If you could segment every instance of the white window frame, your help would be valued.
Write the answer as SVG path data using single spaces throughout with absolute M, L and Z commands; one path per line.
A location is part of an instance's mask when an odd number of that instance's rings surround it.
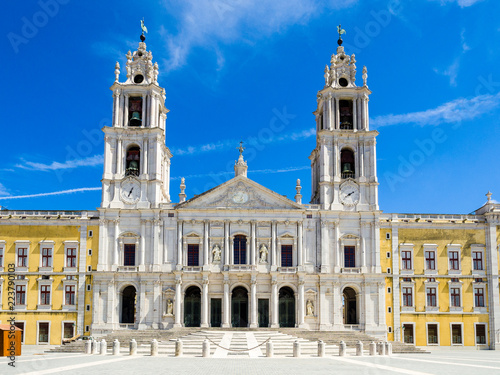
M 25 287 L 25 304 L 23 305 L 15 305 L 15 310 L 17 311 L 21 311 L 26 310 L 28 301 L 28 280 L 27 278 L 25 279 L 16 279 L 14 280 L 14 284 L 15 292 L 17 292 L 17 287 L 19 285 L 24 285 Z M 17 297 L 17 293 L 15 294 L 15 298 Z
M 471 269 L 472 275 L 477 276 L 485 276 L 486 274 L 486 267 L 485 250 L 485 246 L 481 244 L 472 244 L 471 247 Z M 481 270 L 475 270 L 474 267 L 474 261 L 473 254 L 476 252 L 480 252 L 482 255 L 482 263 L 483 269 Z
M 401 312 L 415 312 L 415 282 L 413 281 L 410 282 L 406 281 L 401 281 L 400 289 L 401 293 L 400 297 L 401 305 Z M 408 288 L 408 287 L 412 289 L 412 306 L 404 306 L 404 301 L 403 288 Z
M 463 322 L 451 322 L 449 323 L 450 331 L 450 342 L 451 346 L 464 346 L 464 331 Z M 461 329 L 461 343 L 453 343 L 453 337 L 452 326 L 455 325 L 460 325 Z M 474 339 L 475 341 L 475 336 Z
M 39 242 L 40 255 L 39 266 L 39 271 L 42 272 L 52 272 L 53 270 L 54 254 L 54 248 L 55 242 L 53 241 L 44 240 Z M 42 260 L 43 256 L 42 252 L 44 248 L 46 248 L 50 249 L 51 258 L 50 262 L 50 266 L 46 267 L 42 267 Z
M 36 344 L 39 345 L 50 345 L 51 331 L 51 321 L 37 321 L 36 342 Z M 40 342 L 39 339 L 39 329 L 40 323 L 48 323 L 48 341 L 46 342 Z
M 277 254 L 277 261 L 278 267 L 288 269 L 292 268 L 297 266 L 296 246 L 297 242 L 295 237 L 289 233 L 285 233 L 277 238 L 277 246 L 276 250 Z M 292 245 L 292 266 L 285 267 L 281 265 L 282 257 L 282 245 Z M 248 257 L 249 261 L 251 256 L 249 253 Z
M 463 297 L 462 288 L 463 282 L 459 281 L 460 282 L 453 281 L 449 280 L 451 281 L 448 281 L 449 293 L 449 308 L 450 312 L 463 312 Z M 459 288 L 460 292 L 460 306 L 458 307 L 452 306 L 452 298 L 451 289 L 453 288 Z
M 52 286 L 53 284 L 54 279 L 53 278 L 45 279 L 39 278 L 37 279 L 38 285 L 38 299 L 37 310 L 52 310 L 53 294 L 54 290 Z M 48 305 L 42 305 L 41 302 L 41 287 L 43 286 L 49 286 L 50 288 L 50 300 Z
M 475 346 L 479 346 L 481 347 L 488 346 L 489 339 L 488 335 L 489 335 L 488 327 L 488 323 L 484 322 L 475 322 L 474 325 L 474 338 Z M 484 325 L 485 327 L 485 343 L 483 344 L 478 344 L 477 341 L 477 326 L 479 325 Z
M 400 275 L 413 275 L 414 273 L 414 244 L 408 243 L 402 243 L 399 245 L 400 269 Z M 403 257 L 402 255 L 403 251 L 410 251 L 411 263 L 411 269 L 407 269 L 403 268 Z
M 65 311 L 76 311 L 77 303 L 78 290 L 77 285 L 77 280 L 75 279 L 68 280 L 66 277 L 64 280 L 63 278 L 63 291 L 62 310 Z M 66 305 L 66 286 L 70 286 L 70 285 L 75 287 L 75 304 L 73 305 Z
M 23 323 L 23 325 L 24 329 L 22 330 L 21 339 L 21 343 L 24 344 L 25 342 L 25 335 L 26 327 L 27 325 L 26 320 L 20 320 L 16 319 L 15 322 L 16 323 Z
M 424 253 L 423 251 L 424 269 L 424 273 L 427 275 L 437 275 L 438 273 L 438 263 L 437 248 L 437 244 L 424 244 L 423 247 Z M 427 267 L 426 256 L 426 252 L 434 252 L 434 257 L 435 265 L 434 263 L 435 268 L 433 269 L 428 269 Z
M 438 322 L 426 322 L 426 340 L 427 346 L 439 346 L 440 344 L 440 323 Z M 430 325 L 437 325 L 437 343 L 429 343 L 429 330 L 428 326 Z
M 15 241 L 15 255 L 16 253 L 15 260 L 15 272 L 28 272 L 29 268 L 30 254 L 30 244 L 31 244 L 29 240 L 19 240 Z M 18 253 L 20 248 L 26 248 L 27 250 L 27 260 L 26 262 L 27 266 L 25 267 L 19 267 L 18 264 Z
M 64 241 L 64 264 L 63 271 L 66 272 L 77 272 L 78 268 L 79 260 L 79 242 L 77 241 Z M 68 249 L 76 249 L 76 263 L 75 267 L 67 267 L 68 253 Z
M 4 240 L 0 240 L 0 272 L 2 272 L 4 271 L 5 255 L 6 241 Z M 1 308 L 1 300 L 0 302 L 0 310 Z
M 427 280 L 424 282 L 425 286 L 425 306 L 426 312 L 438 312 L 439 310 L 439 282 L 435 281 L 428 282 Z M 427 296 L 429 288 L 435 288 L 436 292 L 436 306 L 429 306 L 428 304 L 428 300 Z
M 488 303 L 487 298 L 487 292 L 486 283 L 482 282 L 480 283 L 474 283 L 473 286 L 473 296 L 472 294 L 474 308 L 474 312 L 485 313 L 487 312 L 487 307 Z M 476 306 L 475 293 L 476 295 L 476 289 L 483 289 L 484 307 Z
M 447 247 L 447 258 L 448 266 L 447 264 L 448 270 L 448 274 L 451 275 L 461 275 L 462 273 L 462 267 L 461 257 L 462 253 L 461 248 L 462 250 L 462 245 L 460 244 L 448 244 Z M 457 271 L 450 268 L 450 252 L 452 252 L 453 251 L 458 252 L 458 262 L 459 262 Z
M 416 346 L 416 341 L 415 322 L 401 322 L 401 336 L 402 334 L 401 340 L 402 338 L 401 342 L 405 343 L 404 338 L 404 329 L 403 329 L 405 325 L 410 325 L 412 328 L 412 335 L 414 342 L 412 343 L 407 343 L 410 345 Z
M 61 344 L 63 344 L 64 336 L 64 324 L 67 323 L 72 323 L 73 325 L 73 336 L 71 337 L 74 337 L 77 332 L 76 321 L 70 320 L 63 320 L 61 323 Z

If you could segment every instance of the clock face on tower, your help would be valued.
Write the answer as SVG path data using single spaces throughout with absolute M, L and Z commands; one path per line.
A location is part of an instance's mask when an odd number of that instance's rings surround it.
M 123 181 L 121 185 L 121 192 L 120 196 L 122 200 L 126 203 L 131 204 L 135 203 L 139 200 L 141 193 L 140 187 L 140 183 L 139 182 L 132 179 L 128 179 L 128 180 Z
M 347 182 L 343 184 L 342 184 L 340 188 L 340 202 L 346 206 L 355 206 L 359 201 L 360 194 L 358 185 L 353 182 Z

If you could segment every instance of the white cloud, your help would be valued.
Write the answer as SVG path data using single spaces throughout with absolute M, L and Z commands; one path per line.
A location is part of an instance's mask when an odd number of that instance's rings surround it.
M 10 194 L 5 187 L 5 186 L 0 183 L 0 196 L 9 196 Z
M 445 123 L 453 123 L 461 121 L 465 121 L 474 119 L 496 108 L 500 105 L 500 93 L 493 95 L 490 94 L 477 96 L 470 99 L 460 98 L 443 104 L 437 107 L 423 111 L 396 115 L 392 114 L 378 116 L 372 119 L 370 123 L 372 128 L 378 128 L 386 126 L 411 123 L 423 126 L 428 125 L 439 125 Z
M 218 70 L 224 65 L 224 57 L 217 47 L 219 43 L 253 43 L 258 39 L 267 37 L 275 33 L 284 32 L 290 25 L 307 23 L 309 19 L 327 9 L 337 9 L 347 7 L 358 0 L 334 0 L 323 2 L 316 0 L 279 0 L 258 2 L 251 0 L 176 0 L 163 2 L 170 13 L 178 14 L 179 23 L 176 28 L 181 31 L 175 35 L 164 27 L 159 28 L 161 35 L 165 38 L 169 57 L 165 65 L 167 70 L 173 70 L 184 65 L 191 50 L 197 47 L 215 49 Z
M 443 71 L 438 70 L 440 69 L 434 68 L 434 72 L 438 74 L 440 74 L 449 77 L 449 82 L 451 86 L 457 86 L 457 81 L 456 81 L 458 74 L 460 66 L 460 57 L 459 57 L 454 60 L 454 61 L 450 66 Z
M 266 174 L 281 173 L 285 173 L 303 170 L 310 169 L 310 166 L 300 166 L 296 167 L 291 167 L 276 169 L 251 170 L 247 170 L 249 174 Z M 180 180 L 184 177 L 186 180 L 194 178 L 214 177 L 223 176 L 233 176 L 235 171 L 219 171 L 221 172 L 216 172 L 201 174 L 195 174 L 191 175 L 183 176 L 172 177 L 171 180 Z
M 462 8 L 470 7 L 471 6 L 479 2 L 484 1 L 482 0 L 437 0 L 440 1 L 441 5 L 446 5 L 450 3 L 455 3 Z M 435 0 L 430 0 L 433 1 L 437 1 Z
M 23 160 L 23 164 L 17 164 L 16 167 L 30 170 L 45 171 L 49 171 L 67 169 L 71 169 L 79 167 L 85 167 L 102 165 L 104 160 L 103 155 L 96 155 L 82 159 L 68 160 L 62 163 L 55 161 L 49 164 L 45 164 L 36 162 L 27 161 Z
M 43 193 L 24 195 L 14 196 L 0 197 L 0 200 L 17 199 L 32 198 L 48 196 L 59 195 L 75 193 L 80 192 L 92 191 L 96 191 L 101 190 L 101 187 L 95 187 L 93 188 L 80 188 L 65 190 L 54 192 Z

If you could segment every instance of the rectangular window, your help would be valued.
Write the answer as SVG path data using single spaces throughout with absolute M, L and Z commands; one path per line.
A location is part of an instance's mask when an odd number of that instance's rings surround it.
M 27 248 L 18 248 L 18 262 L 17 266 L 20 267 L 27 267 L 28 261 L 27 263 L 28 257 L 28 253 Z
M 86 311 L 90 311 L 90 305 L 86 305 Z
M 48 285 L 41 285 L 40 288 L 40 304 L 43 305 L 50 305 L 50 286 Z
M 483 270 L 483 261 L 482 252 L 480 251 L 475 251 L 472 253 L 473 257 L 473 270 Z
M 66 285 L 65 290 L 65 305 L 75 305 L 75 286 L 73 285 Z
M 481 344 L 479 345 L 486 344 L 486 326 L 483 324 L 477 324 L 476 327 L 476 344 Z
M 91 291 L 91 284 L 87 284 L 87 291 Z
M 437 306 L 436 297 L 436 288 L 432 287 L 428 288 L 427 289 L 427 306 L 431 307 L 435 307 Z
M 475 307 L 483 307 L 485 306 L 484 295 L 484 289 L 482 288 L 476 288 L 474 289 Z
M 40 322 L 38 324 L 39 332 L 38 342 L 41 343 L 49 343 L 49 324 L 48 322 L 44 323 Z
M 22 330 L 21 337 L 21 343 L 24 343 L 24 339 L 25 335 L 24 324 L 25 326 L 24 322 L 15 322 L 14 326 L 15 325 L 18 328 Z
M 462 326 L 459 324 L 452 324 L 452 344 L 462 344 Z
M 281 245 L 281 266 L 284 267 L 292 267 L 292 245 Z
M 344 250 L 345 266 L 347 268 L 355 267 L 355 247 L 353 246 L 344 246 Z
M 85 332 L 90 332 L 90 327 L 91 326 L 87 325 L 85 327 Z
M 197 244 L 188 244 L 188 266 L 199 266 L 199 245 Z
M 414 306 L 413 305 L 412 291 L 412 287 L 403 287 L 403 306 L 410 307 Z
M 73 337 L 74 335 L 74 323 L 64 323 L 63 334 L 63 338 L 68 339 Z
M 42 248 L 42 267 L 52 267 L 52 249 L 50 248 Z
M 93 237 L 93 231 L 91 230 L 89 230 L 88 235 L 88 237 Z
M 16 305 L 25 305 L 26 303 L 26 286 L 24 285 L 17 285 L 16 288 Z
M 436 324 L 428 324 L 427 329 L 428 336 L 427 338 L 428 344 L 438 344 L 438 325 Z
M 2 248 L 0 248 L 0 267 L 3 267 L 3 257 L 4 249 Z
M 452 288 L 450 289 L 451 299 L 451 306 L 454 307 L 459 307 L 461 306 L 460 295 L 460 288 Z
M 92 254 L 92 249 L 88 249 L 88 256 L 91 256 Z
M 66 267 L 72 268 L 76 267 L 77 254 L 76 249 L 76 248 L 68 248 L 67 251 L 67 256 Z
M 459 252 L 457 251 L 449 251 L 449 264 L 450 270 L 459 270 Z
M 402 251 L 402 268 L 406 270 L 411 270 L 412 268 L 412 264 L 411 251 Z
M 435 270 L 435 252 L 433 251 L 425 251 L 425 257 L 426 265 L 426 269 L 431 270 Z
M 233 244 L 233 257 L 234 263 L 235 265 L 246 264 L 246 237 L 241 235 L 238 235 L 234 237 Z
M 135 244 L 124 244 L 124 266 L 135 266 Z

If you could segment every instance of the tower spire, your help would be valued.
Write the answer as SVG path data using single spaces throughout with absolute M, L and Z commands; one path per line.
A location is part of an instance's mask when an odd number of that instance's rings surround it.
M 240 154 L 238 159 L 235 163 L 234 169 L 235 171 L 235 177 L 242 175 L 247 178 L 247 171 L 248 167 L 246 162 L 243 157 L 243 152 L 245 149 L 243 146 L 243 141 L 240 141 L 240 146 L 236 149 L 238 149 Z

